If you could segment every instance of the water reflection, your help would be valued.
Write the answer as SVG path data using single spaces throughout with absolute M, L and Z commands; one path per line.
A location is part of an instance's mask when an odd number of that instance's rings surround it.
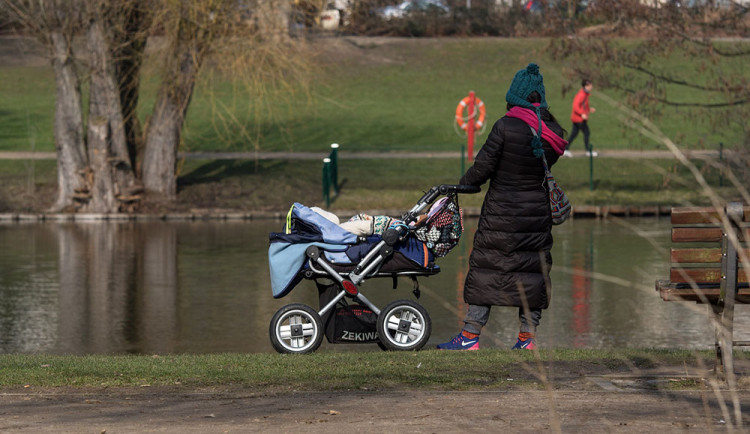
M 317 293 L 312 282 L 305 282 L 281 301 L 271 298 L 267 261 L 267 233 L 280 229 L 281 221 L 205 221 L 155 222 L 25 223 L 0 223 L 0 353 L 147 353 L 271 352 L 267 331 L 272 314 L 282 305 L 298 301 L 317 307 Z M 665 219 L 646 218 L 622 220 L 574 220 L 554 229 L 552 308 L 545 311 L 537 340 L 545 347 L 660 347 L 711 348 L 714 335 L 703 309 L 692 303 L 663 303 L 653 289 L 654 279 L 668 276 L 669 221 Z M 464 240 L 441 262 L 442 274 L 420 281 L 424 293 L 420 301 L 432 316 L 433 332 L 429 347 L 456 333 L 466 308 L 461 295 L 476 221 L 468 221 Z M 483 334 L 481 346 L 506 348 L 515 341 L 517 322 L 515 309 L 495 308 Z M 395 291 L 389 279 L 366 281 L 362 291 L 379 306 L 398 298 L 411 298 L 411 281 L 403 279 Z M 321 351 L 378 350 L 373 346 L 323 344 Z M 738 330 L 747 329 L 740 309 Z
M 579 348 L 585 347 L 588 343 L 585 337 L 590 331 L 590 323 L 591 319 L 589 310 L 591 290 L 591 278 L 587 271 L 592 271 L 592 261 L 593 237 L 590 237 L 590 245 L 591 249 L 584 252 L 576 253 L 571 259 L 572 270 L 574 273 L 571 279 L 571 297 L 573 304 L 571 313 L 573 320 L 571 331 L 573 335 L 573 347 Z

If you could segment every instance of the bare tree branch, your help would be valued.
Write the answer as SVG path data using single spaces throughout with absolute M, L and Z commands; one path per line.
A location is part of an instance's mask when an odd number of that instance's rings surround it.
M 741 57 L 750 55 L 750 49 L 746 50 L 742 50 L 738 49 L 733 51 L 726 51 L 715 45 L 711 39 L 691 37 L 684 32 L 673 29 L 661 29 L 669 31 L 683 40 L 692 43 L 692 44 L 706 48 L 710 48 L 715 54 L 725 57 Z
M 658 74 L 638 65 L 627 64 L 623 64 L 624 67 L 635 71 L 641 72 L 651 77 L 666 83 L 678 85 L 711 92 L 723 92 L 727 91 L 736 92 L 741 92 L 745 89 L 742 87 L 733 87 L 729 88 L 708 86 L 701 85 L 683 80 L 679 80 L 665 75 Z
M 647 94 L 641 90 L 637 90 L 614 83 L 613 83 L 608 87 L 624 91 L 630 94 L 637 94 L 652 101 L 675 107 L 689 107 L 712 108 L 721 108 L 737 106 L 742 106 L 746 104 L 750 104 L 750 99 L 737 100 L 720 103 L 709 103 L 687 102 L 677 102 Z

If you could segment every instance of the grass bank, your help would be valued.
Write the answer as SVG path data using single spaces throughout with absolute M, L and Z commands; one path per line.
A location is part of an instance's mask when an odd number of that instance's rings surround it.
M 431 390 L 501 390 L 521 387 L 537 388 L 542 386 L 542 374 L 553 386 L 567 387 L 587 376 L 645 374 L 646 371 L 662 369 L 675 374 L 676 382 L 665 387 L 695 387 L 695 381 L 677 382 L 691 368 L 711 367 L 713 355 L 708 351 L 630 349 L 596 350 L 551 349 L 539 351 L 539 363 L 530 351 L 485 350 L 471 353 L 429 351 L 396 353 L 376 352 L 321 353 L 304 356 L 269 354 L 240 354 L 125 356 L 0 355 L 0 388 L 69 386 L 85 388 L 97 387 L 182 386 L 195 387 L 228 385 L 252 388 L 259 391 L 312 390 L 319 391 L 348 390 L 386 390 L 409 388 Z M 745 361 L 744 352 L 736 360 Z
M 173 203 L 150 203 L 142 212 L 191 212 L 196 210 L 285 211 L 294 202 L 326 207 L 322 197 L 320 161 L 306 160 L 276 160 L 255 162 L 246 160 L 218 160 L 214 161 L 186 160 L 181 166 L 177 200 Z M 564 160 L 553 168 L 554 175 L 575 206 L 592 205 L 654 205 L 709 204 L 686 169 L 672 160 L 642 160 L 599 158 L 594 160 L 594 190 L 589 189 L 589 159 L 574 158 Z M 340 195 L 334 197 L 329 209 L 343 211 L 374 210 L 407 210 L 418 200 L 426 189 L 442 183 L 457 183 L 461 175 L 461 162 L 457 159 L 397 159 L 353 160 L 340 159 L 339 164 Z M 54 161 L 0 161 L 0 212 L 43 212 L 52 204 L 56 188 L 56 170 Z M 701 161 L 695 161 L 709 183 L 724 197 L 738 197 L 738 193 L 717 171 Z M 463 207 L 480 207 L 483 194 L 462 196 L 461 203 Z
M 310 41 L 320 64 L 310 98 L 280 99 L 254 123 L 254 103 L 228 81 L 207 70 L 196 89 L 185 126 L 183 151 L 286 151 L 327 152 L 330 143 L 341 143 L 341 153 L 364 151 L 458 151 L 464 139 L 455 134 L 453 124 L 455 104 L 472 89 L 486 104 L 489 124 L 505 112 L 504 96 L 512 73 L 531 60 L 542 63 L 551 108 L 567 129 L 570 101 L 578 85 L 565 78 L 562 65 L 551 60 L 543 51 L 548 40 L 528 38 L 328 38 Z M 284 211 L 295 201 L 322 206 L 320 161 L 248 161 L 242 160 L 190 161 L 181 162 L 178 197 L 175 203 L 149 203 L 142 212 L 190 212 L 196 210 L 259 211 Z M 657 205 L 708 204 L 691 176 L 674 161 L 595 159 L 592 190 L 587 159 L 565 159 L 552 170 L 574 205 Z M 329 207 L 335 210 L 407 209 L 432 185 L 457 182 L 461 174 L 459 160 L 342 160 L 340 166 L 341 193 Z M 54 82 L 49 66 L 39 62 L 20 62 L 0 66 L 0 150 L 29 151 L 53 151 L 52 122 L 54 110 Z M 54 162 L 44 161 L 0 161 L 0 212 L 44 212 L 54 201 L 56 178 Z M 666 110 L 656 122 L 684 148 L 713 149 L 722 141 L 728 149 L 738 142 L 739 129 L 713 129 L 685 110 Z M 596 100 L 598 89 L 591 97 L 598 110 L 591 122 L 592 142 L 597 149 L 652 150 L 661 146 L 646 140 L 622 121 L 616 109 Z M 157 77 L 153 52 L 142 83 L 141 118 L 145 122 L 156 93 Z M 698 160 L 699 169 L 724 199 L 739 197 L 736 191 L 713 169 Z M 686 56 L 676 56 L 667 66 L 700 74 L 700 69 Z M 463 206 L 481 206 L 481 195 L 464 197 Z M 479 145 L 486 139 L 486 131 L 477 138 Z M 573 150 L 583 148 L 579 140 Z M 617 101 L 623 96 L 610 94 Z
M 580 82 L 565 77 L 562 64 L 554 62 L 544 51 L 548 40 L 529 38 L 323 38 L 311 41 L 311 49 L 317 53 L 318 70 L 309 96 L 298 96 L 291 100 L 279 98 L 261 109 L 236 86 L 206 68 L 196 87 L 185 125 L 182 151 L 322 151 L 331 143 L 340 143 L 355 151 L 410 150 L 455 150 L 465 140 L 454 132 L 455 105 L 473 89 L 487 107 L 487 123 L 491 124 L 505 113 L 505 92 L 514 73 L 532 60 L 542 65 L 549 104 L 564 127 L 569 130 L 570 103 Z M 0 136 L 0 150 L 54 151 L 52 136 L 55 91 L 51 68 L 47 65 L 25 66 L 16 62 L 7 62 L 10 66 L 0 67 L 0 120 L 3 126 Z M 689 109 L 664 110 L 656 121 L 667 135 L 686 148 L 714 148 L 720 141 L 730 148 L 740 141 L 740 129 L 715 128 Z M 600 149 L 658 149 L 659 145 L 644 138 L 621 120 L 618 111 L 597 98 L 598 87 L 592 96 L 592 103 L 598 110 L 590 121 L 593 144 Z M 146 75 L 142 80 L 140 118 L 145 123 L 156 94 L 158 79 L 156 66 L 162 53 L 153 53 L 145 67 Z M 677 55 L 669 62 L 653 66 L 668 75 L 672 71 L 692 71 L 699 83 L 701 75 L 700 60 Z M 674 100 L 683 101 L 690 97 L 689 91 L 675 89 Z M 614 100 L 622 100 L 624 95 L 607 91 Z M 741 59 L 726 68 L 742 68 Z M 482 144 L 486 137 L 486 131 L 476 139 Z

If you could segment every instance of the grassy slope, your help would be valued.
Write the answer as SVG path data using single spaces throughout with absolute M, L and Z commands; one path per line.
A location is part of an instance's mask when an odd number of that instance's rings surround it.
M 543 48 L 545 40 L 481 38 L 470 39 L 330 38 L 316 41 L 321 66 L 312 101 L 300 96 L 293 105 L 280 98 L 258 131 L 252 131 L 252 104 L 237 88 L 211 74 L 198 85 L 186 124 L 184 151 L 213 151 L 281 150 L 325 152 L 331 142 L 341 143 L 343 152 L 382 150 L 458 150 L 462 141 L 452 127 L 455 105 L 470 89 L 486 102 L 488 123 L 504 114 L 504 95 L 510 78 L 519 67 L 534 59 L 542 64 L 551 107 L 566 128 L 570 94 L 561 95 L 563 77 L 558 66 L 534 51 Z M 244 210 L 283 210 L 296 200 L 311 205 L 322 205 L 319 161 L 214 161 L 188 161 L 180 165 L 180 189 L 177 203 L 161 208 L 157 204 L 143 211 L 189 211 L 196 208 L 218 208 Z M 574 205 L 670 205 L 707 203 L 683 168 L 669 160 L 648 161 L 595 159 L 594 191 L 590 191 L 587 159 L 564 159 L 553 171 Z M 339 179 L 345 184 L 330 208 L 342 210 L 408 209 L 430 185 L 457 182 L 460 176 L 459 160 L 341 160 Z M 54 101 L 54 85 L 49 67 L 0 67 L 0 150 L 52 150 L 52 121 Z M 54 162 L 4 161 L 0 163 L 0 211 L 41 212 L 49 206 L 54 196 L 55 169 Z M 592 123 L 592 141 L 598 148 L 653 149 L 657 146 L 625 127 L 614 108 L 595 99 L 598 110 Z M 667 133 L 701 148 L 711 128 L 698 120 L 688 122 L 671 110 L 658 120 Z M 149 73 L 144 81 L 141 110 L 144 122 L 155 93 L 158 76 Z M 718 172 L 697 162 L 712 186 L 719 186 Z M 480 206 L 481 195 L 464 198 L 464 206 Z M 669 65 L 687 68 L 686 60 L 676 56 Z M 721 193 L 727 198 L 737 196 L 726 186 Z M 227 123 L 229 107 L 236 119 Z M 261 140 L 252 143 L 248 138 L 258 134 Z M 487 132 L 476 140 L 481 144 Z M 145 71 L 156 70 L 152 63 Z
M 452 123 L 457 102 L 472 89 L 487 105 L 487 122 L 491 124 L 505 112 L 504 96 L 513 73 L 532 60 L 542 65 L 550 106 L 565 128 L 570 128 L 568 117 L 573 94 L 562 95 L 562 85 L 569 82 L 562 76 L 561 65 L 553 63 L 541 52 L 547 42 L 542 39 L 471 38 L 467 39 L 350 39 L 331 38 L 317 41 L 315 47 L 323 53 L 320 57 L 322 67 L 314 85 L 312 102 L 301 96 L 290 103 L 279 100 L 273 103 L 273 117 L 264 116 L 256 131 L 251 120 L 252 102 L 228 82 L 217 82 L 212 74 L 198 85 L 186 122 L 184 150 L 253 150 L 256 143 L 261 150 L 319 151 L 336 141 L 350 150 L 456 150 L 464 140 L 455 133 Z M 49 67 L 15 67 L 0 67 L 0 117 L 3 127 L 0 137 L 0 150 L 52 150 L 52 120 L 54 104 L 54 84 Z M 640 136 L 621 121 L 616 110 L 597 99 L 595 91 L 592 102 L 599 110 L 591 119 L 592 143 L 603 149 L 654 149 L 656 145 Z M 725 131 L 711 134 L 712 128 L 694 117 L 688 122 L 679 111 L 667 110 L 657 121 L 668 135 L 691 147 L 714 147 L 716 142 L 735 143 L 739 132 Z M 141 113 L 144 122 L 153 101 L 157 79 L 152 73 L 143 82 Z M 676 55 L 669 67 L 700 72 L 700 67 Z M 259 135 L 259 141 L 254 143 L 247 137 Z M 235 121 L 229 119 L 226 107 L 230 108 Z M 486 133 L 477 139 L 483 143 Z M 620 95 L 607 93 L 618 100 Z
M 51 68 L 47 67 L 0 67 L 0 121 L 3 125 L 0 129 L 0 150 L 49 151 L 54 150 L 53 139 L 53 121 L 55 97 L 55 86 Z

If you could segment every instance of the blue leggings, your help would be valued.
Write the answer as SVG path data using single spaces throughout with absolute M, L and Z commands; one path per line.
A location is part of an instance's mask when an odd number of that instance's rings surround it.
M 466 326 L 462 329 L 470 333 L 480 334 L 482 327 L 488 322 L 491 306 L 470 305 L 464 321 Z M 540 322 L 541 318 L 541 309 L 530 309 L 528 313 L 525 313 L 523 308 L 519 308 L 520 332 L 525 333 L 535 333 L 536 329 Z

